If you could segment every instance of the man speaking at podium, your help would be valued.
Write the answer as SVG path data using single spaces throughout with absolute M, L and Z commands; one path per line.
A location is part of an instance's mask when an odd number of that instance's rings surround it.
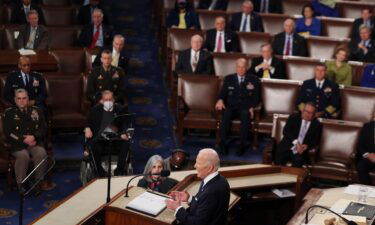
M 222 225 L 226 224 L 230 194 L 230 188 L 226 178 L 222 176 L 217 172 L 220 165 L 220 160 L 218 154 L 212 149 L 201 149 L 196 159 L 195 167 L 197 172 L 197 177 L 202 179 L 198 192 L 195 196 L 191 196 L 186 191 L 182 192 L 172 192 L 171 196 L 175 200 L 166 200 L 167 208 L 175 210 L 175 216 L 178 224 L 189 225 Z M 181 206 L 181 202 L 189 202 L 189 207 L 187 210 Z

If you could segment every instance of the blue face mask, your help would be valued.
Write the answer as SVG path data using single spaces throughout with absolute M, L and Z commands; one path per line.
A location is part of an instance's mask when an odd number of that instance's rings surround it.
M 113 108 L 113 102 L 111 101 L 104 101 L 103 106 L 105 111 L 111 111 Z

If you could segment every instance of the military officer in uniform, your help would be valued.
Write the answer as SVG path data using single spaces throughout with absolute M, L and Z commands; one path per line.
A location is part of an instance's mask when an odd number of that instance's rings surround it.
M 16 106 L 7 109 L 4 114 L 4 123 L 3 125 L 4 133 L 8 142 L 12 148 L 12 155 L 16 158 L 15 165 L 15 170 L 16 180 L 19 188 L 22 181 L 26 176 L 27 170 L 29 166 L 29 162 L 31 159 L 35 167 L 37 165 L 46 157 L 46 151 L 44 147 L 44 143 L 47 131 L 45 118 L 38 107 L 29 105 L 29 100 L 27 92 L 25 89 L 17 89 L 15 92 L 15 102 Z M 46 169 L 46 164 L 43 162 L 36 172 L 36 179 L 42 178 L 42 177 Z M 42 181 L 40 186 L 41 190 L 47 190 L 51 188 L 46 181 Z
M 297 105 L 300 111 L 303 111 L 306 102 L 313 102 L 316 107 L 316 117 L 331 118 L 337 118 L 339 113 L 340 107 L 340 99 L 339 88 L 337 84 L 327 79 L 325 79 L 326 75 L 327 69 L 325 64 L 320 64 L 315 67 L 315 78 L 304 81 L 297 101 Z
M 250 128 L 250 120 L 254 115 L 254 108 L 258 105 L 260 98 L 260 82 L 257 77 L 246 73 L 248 65 L 248 62 L 244 57 L 236 60 L 236 74 L 227 75 L 224 80 L 222 88 L 220 92 L 219 99 L 216 104 L 216 110 L 223 111 L 223 116 L 220 127 L 221 143 L 220 142 L 221 153 L 226 154 L 228 153 L 228 134 L 230 130 L 231 122 L 233 118 L 238 118 L 241 120 L 240 137 L 240 147 L 236 154 L 241 156 L 244 152 L 247 145 Z
M 14 71 L 8 74 L 6 80 L 4 90 L 4 96 L 6 101 L 15 106 L 15 100 L 14 96 L 15 90 L 20 89 L 20 88 L 24 89 L 28 92 L 29 98 L 29 102 L 30 106 L 36 106 L 40 108 L 46 113 L 46 108 L 45 101 L 47 97 L 47 92 L 46 87 L 45 80 L 41 73 L 34 72 L 30 70 L 31 64 L 29 58 L 25 56 L 21 56 L 18 63 L 19 71 Z
M 98 67 L 93 68 L 88 77 L 87 91 L 87 95 L 92 104 L 95 105 L 101 98 L 101 93 L 105 90 L 109 90 L 114 93 L 115 102 L 123 104 L 125 95 L 125 75 L 122 69 L 111 65 L 112 59 L 112 53 L 108 50 L 104 50 L 101 54 L 101 59 L 102 65 Z

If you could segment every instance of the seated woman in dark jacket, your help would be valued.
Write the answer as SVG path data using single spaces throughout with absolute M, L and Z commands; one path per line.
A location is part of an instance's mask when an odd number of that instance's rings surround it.
M 167 28 L 193 29 L 197 29 L 201 26 L 199 26 L 199 21 L 198 16 L 194 10 L 186 0 L 176 0 L 175 7 L 168 15 L 166 21 Z
M 147 188 L 158 192 L 165 193 L 166 193 L 175 186 L 178 182 L 175 180 L 170 178 L 162 177 L 158 175 L 146 175 L 140 180 L 139 181 L 137 186 Z M 146 174 L 151 174 L 160 173 L 164 168 L 163 162 L 163 158 L 162 157 L 158 155 L 153 155 L 147 162 L 143 173 Z

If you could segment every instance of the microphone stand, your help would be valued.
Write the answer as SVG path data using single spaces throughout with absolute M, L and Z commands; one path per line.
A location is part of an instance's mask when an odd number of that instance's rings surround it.
M 146 174 L 140 174 L 136 175 L 129 180 L 126 187 L 126 192 L 124 197 L 129 197 L 128 193 L 129 187 L 130 182 L 136 178 L 141 176 L 145 176 L 147 175 L 151 176 L 154 175 L 158 175 L 162 177 L 168 177 L 170 175 L 170 171 L 168 170 L 163 170 L 159 173 L 155 173 L 151 174 L 152 173 Z
M 312 208 L 321 208 L 326 210 L 337 216 L 343 220 L 346 224 L 351 225 L 359 225 L 355 222 L 347 219 L 346 218 L 339 214 L 326 207 L 319 205 L 313 205 L 309 207 L 306 212 L 305 219 L 305 224 L 309 223 L 308 222 L 308 218 L 309 220 L 308 216 L 309 212 Z

